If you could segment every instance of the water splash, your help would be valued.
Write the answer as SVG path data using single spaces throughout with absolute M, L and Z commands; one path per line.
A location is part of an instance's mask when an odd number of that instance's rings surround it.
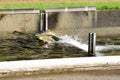
M 88 45 L 84 43 L 81 42 L 83 41 L 79 41 L 75 40 L 79 38 L 75 38 L 74 39 L 69 36 L 65 35 L 66 36 L 59 37 L 62 39 L 58 42 L 63 43 L 67 43 L 72 45 L 85 51 L 88 52 Z M 79 40 L 80 40 L 81 39 L 79 39 Z
M 82 39 L 81 39 L 76 36 L 77 37 L 73 36 L 69 36 L 67 35 L 60 37 L 57 36 L 52 34 L 44 34 L 46 35 L 42 35 L 42 36 L 46 37 L 44 36 L 48 37 L 51 36 L 54 40 L 59 42 L 60 43 L 67 43 L 76 47 L 83 50 L 83 51 L 88 52 L 88 43 L 83 42 Z M 120 50 L 120 45 L 102 45 L 104 46 L 100 45 L 97 45 L 95 46 L 96 50 L 95 48 L 96 52 L 96 56 L 103 56 L 103 52 L 105 51 L 116 50 Z M 50 40 L 49 38 L 48 41 Z M 41 33 L 40 35 L 41 36 Z M 45 40 L 45 39 L 44 38 L 44 40 Z M 39 36 L 39 35 L 38 35 L 38 36 Z
M 70 36 L 66 35 L 61 37 L 60 36 L 61 40 L 58 42 L 63 43 L 67 43 L 72 45 L 78 48 L 83 50 L 84 51 L 88 52 L 88 44 L 83 42 L 80 38 L 74 37 L 74 38 Z M 95 51 L 96 49 L 96 56 L 103 56 L 102 50 L 103 51 L 115 50 L 119 50 L 120 49 L 120 45 L 106 45 L 100 46 L 102 45 L 96 45 L 95 49 L 96 47 Z

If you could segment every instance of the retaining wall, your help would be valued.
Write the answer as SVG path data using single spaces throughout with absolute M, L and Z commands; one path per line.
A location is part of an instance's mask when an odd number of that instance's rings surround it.
M 108 10 L 104 11 L 97 11 L 97 26 L 95 27 L 120 27 L 120 10 Z
M 84 7 L 78 7 L 74 8 L 76 7 L 65 8 L 49 9 L 46 10 L 46 12 L 48 15 L 48 25 L 46 22 L 46 28 L 47 26 L 49 30 L 50 29 L 56 33 L 56 34 L 61 36 L 62 35 L 66 35 L 64 34 L 71 35 L 79 35 L 79 37 L 82 36 L 81 31 L 82 28 L 89 28 L 96 25 L 97 16 L 96 15 L 96 7 L 92 6 L 86 6 Z
M 11 10 L 13 9 L 9 10 L 0 10 L 0 37 L 4 38 L 7 37 L 11 37 L 13 36 L 12 33 L 17 32 L 26 33 L 30 34 L 33 33 L 31 34 L 38 32 L 39 30 L 39 26 L 40 22 L 39 24 L 40 21 L 39 10 L 35 9 L 37 10 L 31 9 L 24 9 L 26 10 L 18 9 L 13 10 L 15 9 Z
M 66 7 L 64 10 L 60 8 L 61 11 L 57 11 L 57 12 L 53 10 L 52 8 L 53 12 L 49 11 L 47 11 L 48 15 L 48 29 L 50 29 L 56 33 L 58 35 L 66 35 L 64 34 L 71 35 L 76 35 L 80 37 L 87 38 L 89 32 L 96 32 L 98 37 L 99 34 L 100 36 L 106 34 L 110 34 L 108 35 L 115 34 L 120 34 L 120 14 L 120 10 L 113 10 L 101 11 L 87 10 L 90 8 L 82 7 L 80 8 L 76 8 L 70 9 L 74 11 L 68 11 L 68 10 Z M 29 9 L 21 10 L 22 9 L 18 10 L 17 9 L 15 10 L 0 10 L 0 37 L 4 38 L 9 37 L 11 37 L 13 32 L 16 31 L 24 33 L 32 33 L 32 34 L 36 33 L 41 29 L 40 24 L 40 17 L 39 10 L 34 10 Z M 94 7 L 90 7 L 91 9 Z M 73 10 L 75 9 L 76 11 Z M 108 28 L 109 26 L 109 30 Z
M 58 35 L 66 35 L 64 34 L 75 36 L 81 37 L 87 39 L 88 37 L 88 33 L 91 32 L 96 32 L 98 37 L 99 34 L 99 36 L 108 35 L 118 35 L 120 34 L 119 29 L 120 31 L 120 10 L 108 10 L 106 11 L 72 11 L 68 12 L 64 11 L 60 12 L 48 12 L 49 17 L 48 18 L 48 28 L 55 32 Z

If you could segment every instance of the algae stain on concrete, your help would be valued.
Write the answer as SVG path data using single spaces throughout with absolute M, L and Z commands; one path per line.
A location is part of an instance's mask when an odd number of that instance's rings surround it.
M 0 14 L 0 20 L 1 20 L 7 15 L 4 14 Z

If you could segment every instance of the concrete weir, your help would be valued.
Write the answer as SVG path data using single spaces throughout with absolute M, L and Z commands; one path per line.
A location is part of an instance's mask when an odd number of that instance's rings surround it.
M 6 72 L 6 75 L 10 73 L 24 72 L 31 71 L 38 71 L 43 72 L 47 70 L 48 71 L 57 71 L 66 69 L 66 71 L 69 70 L 67 71 L 72 70 L 95 70 L 99 69 L 97 70 L 101 69 L 99 70 L 110 69 L 120 69 L 120 56 L 106 56 L 102 57 L 88 57 L 74 58 L 70 58 L 54 59 L 50 59 L 36 60 L 32 60 L 18 61 L 2 62 L 0 62 L 0 76 L 4 76 L 1 74 L 5 74 Z

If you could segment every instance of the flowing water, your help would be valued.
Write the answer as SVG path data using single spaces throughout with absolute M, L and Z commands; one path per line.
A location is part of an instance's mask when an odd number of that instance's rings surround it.
M 23 60 L 40 59 L 56 58 L 73 57 L 85 57 L 89 54 L 87 54 L 88 50 L 88 42 L 83 40 L 84 39 L 73 36 L 69 36 L 67 35 L 59 37 L 60 39 L 61 37 L 60 41 L 57 41 L 59 42 L 52 45 L 49 46 L 51 47 L 47 49 L 43 47 L 45 43 L 43 41 L 39 40 L 34 36 L 31 36 L 24 34 L 21 35 L 17 35 L 14 37 L 18 37 L 19 38 L 11 39 L 0 39 L 0 61 L 8 61 L 19 60 Z M 99 41 L 98 43 L 96 42 L 97 43 L 96 48 L 96 56 L 105 56 L 120 55 L 120 45 L 104 45 L 102 44 L 98 45 Z M 61 43 L 63 44 L 58 44 Z M 71 45 L 73 46 L 70 46 Z
M 97 47 L 96 45 L 96 51 L 106 51 L 116 49 L 114 50 L 119 50 L 120 49 L 120 45 L 106 45 L 102 46 L 98 45 Z
M 67 43 L 72 45 L 85 51 L 88 52 L 88 45 L 84 43 L 82 43 L 82 42 L 79 38 L 80 41 L 76 41 L 78 40 L 78 38 L 74 37 L 76 38 L 73 38 L 69 36 L 66 35 L 61 37 L 62 38 L 59 42 L 63 43 Z
M 0 77 L 0 80 L 90 80 L 88 79 L 95 80 L 119 80 L 120 78 L 119 73 L 120 75 L 120 71 L 118 70 L 114 70 L 110 69 L 112 70 L 99 70 L 101 71 L 97 70 L 84 71 L 78 72 L 68 72 L 64 73 L 50 74 L 41 74 L 37 75 L 23 76 L 12 76 L 4 77 Z M 78 48 L 83 50 L 84 51 L 88 52 L 88 46 L 87 42 L 83 42 L 82 39 L 76 38 L 78 37 L 73 37 L 65 35 L 65 36 L 60 37 L 61 39 L 61 40 L 57 42 L 59 43 L 66 43 L 74 46 Z M 104 46 L 100 45 L 96 45 L 96 56 L 101 56 L 104 54 L 100 51 L 114 50 L 113 49 L 119 50 L 120 49 L 120 45 L 104 45 L 106 46 L 102 45 Z
M 67 43 L 72 45 L 78 48 L 83 50 L 84 51 L 88 52 L 88 43 L 83 42 L 82 39 L 80 39 L 76 37 L 73 38 L 73 37 L 66 35 L 61 37 L 60 36 L 61 40 L 58 42 L 63 43 Z M 118 50 L 120 49 L 120 45 L 96 45 L 95 49 L 96 47 L 95 51 L 96 49 L 96 56 L 103 56 L 104 55 L 103 52 L 106 51 L 110 51 L 115 50 L 113 51 Z

